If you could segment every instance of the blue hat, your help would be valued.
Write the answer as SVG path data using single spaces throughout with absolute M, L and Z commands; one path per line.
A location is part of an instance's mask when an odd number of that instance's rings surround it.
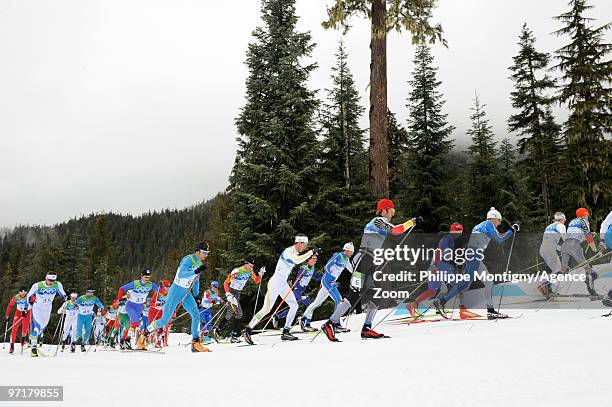
M 211 282 L 211 286 L 217 288 L 219 287 L 219 282 L 215 280 L 216 281 L 213 281 Z

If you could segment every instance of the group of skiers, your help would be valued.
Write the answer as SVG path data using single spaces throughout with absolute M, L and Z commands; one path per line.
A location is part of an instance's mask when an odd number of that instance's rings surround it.
M 35 283 L 27 293 L 24 287 L 11 299 L 6 311 L 6 331 L 11 330 L 10 353 L 14 352 L 17 333 L 21 330 L 22 350 L 28 334 L 32 356 L 37 356 L 38 343 L 48 323 L 54 298 L 57 294 L 65 301 L 59 309 L 62 349 L 69 343 L 72 353 L 79 344 L 83 353 L 94 327 L 94 342 L 131 350 L 133 339 L 137 350 L 146 350 L 149 345 L 159 348 L 167 345 L 169 328 L 180 304 L 191 317 L 192 352 L 209 352 L 204 344 L 212 335 L 217 342 L 224 340 L 223 329 L 231 321 L 230 343 L 243 341 L 254 344 L 251 336 L 255 327 L 263 321 L 277 327 L 284 321 L 281 337 L 285 342 L 299 339 L 291 333 L 300 304 L 306 307 L 298 322 L 303 332 L 316 331 L 310 324 L 315 310 L 330 296 L 335 306 L 321 330 L 330 341 L 337 342 L 336 333 L 349 331 L 340 324 L 340 318 L 358 307 L 365 309 L 365 318 L 360 334 L 363 339 L 377 339 L 387 337 L 375 331 L 372 324 L 379 308 L 372 291 L 376 284 L 373 278 L 374 271 L 382 269 L 375 261 L 375 251 L 382 248 L 389 236 L 410 233 L 423 219 L 414 217 L 400 224 L 391 223 L 395 213 L 394 203 L 389 199 L 381 199 L 376 206 L 377 216 L 366 224 L 357 252 L 352 242 L 346 242 L 339 251 L 333 254 L 320 272 L 314 268 L 322 251 L 308 248 L 308 236 L 297 234 L 292 245 L 281 252 L 274 272 L 268 281 L 262 304 L 244 329 L 241 325 L 243 313 L 239 297 L 249 280 L 260 286 L 266 270 L 264 266 L 256 273 L 254 261 L 247 259 L 229 273 L 223 284 L 225 296 L 220 293 L 219 282 L 215 281 L 200 295 L 200 274 L 208 269 L 205 263 L 209 252 L 208 243 L 199 243 L 192 253 L 182 258 L 173 281 L 163 280 L 159 285 L 153 282 L 151 270 L 145 269 L 139 278 L 120 287 L 116 299 L 106 308 L 90 288 L 81 297 L 74 291 L 68 297 L 53 271 L 46 274 L 45 280 Z M 566 216 L 558 211 L 554 216 L 554 222 L 545 228 L 539 253 L 552 273 L 568 273 L 571 259 L 587 270 L 586 288 L 591 295 L 596 295 L 593 282 L 597 276 L 589 262 L 612 247 L 612 211 L 601 225 L 599 246 L 595 244 L 595 237 L 589 225 L 589 210 L 580 207 L 573 218 L 565 228 Z M 422 282 L 428 287 L 405 306 L 413 318 L 419 319 L 419 305 L 428 299 L 442 317 L 447 318 L 445 305 L 468 289 L 476 273 L 487 274 L 487 269 L 482 258 L 469 259 L 462 270 L 457 264 L 437 254 L 431 262 L 430 271 L 442 275 L 441 279 Z M 504 234 L 497 231 L 503 216 L 493 206 L 484 220 L 473 228 L 467 243 L 467 248 L 484 251 L 492 239 L 501 244 L 521 230 L 516 222 Z M 448 233 L 438 243 L 439 252 L 455 249 L 456 238 L 463 233 L 463 225 L 453 222 Z M 506 318 L 494 308 L 492 297 L 492 282 L 485 280 L 484 299 L 489 319 Z M 344 270 L 351 272 L 350 287 L 345 297 L 338 288 L 338 279 Z M 440 292 L 445 277 L 459 272 L 468 277 L 452 284 L 448 292 Z M 314 301 L 304 295 L 311 280 L 321 281 L 319 290 Z M 538 288 L 546 298 L 555 294 L 554 284 L 544 282 Z M 465 308 L 460 300 L 460 314 L 463 319 L 477 316 Z M 582 247 L 583 241 L 594 254 L 588 261 L 585 257 Z M 213 308 L 216 304 L 223 306 L 217 312 L 219 322 L 213 326 Z M 15 306 L 13 321 L 9 328 L 9 315 Z M 294 271 L 296 278 L 289 282 Z M 282 301 L 274 308 L 278 298 Z

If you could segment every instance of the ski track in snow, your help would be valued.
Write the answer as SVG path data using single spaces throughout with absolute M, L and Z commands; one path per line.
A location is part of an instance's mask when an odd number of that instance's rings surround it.
M 151 403 L 157 406 L 214 405 L 234 406 L 368 406 L 469 407 L 610 405 L 608 370 L 612 362 L 612 353 L 609 348 L 612 331 L 612 318 L 599 317 L 607 310 L 545 310 L 510 310 L 510 315 L 524 313 L 523 318 L 496 321 L 447 321 L 409 325 L 381 324 L 376 328 L 393 338 L 363 341 L 358 334 L 364 315 L 352 316 L 349 323 L 352 332 L 337 335 L 343 343 L 330 343 L 322 333 L 311 344 L 312 335 L 299 335 L 300 341 L 283 343 L 278 336 L 252 336 L 258 347 L 210 344 L 211 353 L 191 354 L 189 347 L 175 346 L 190 339 L 187 334 L 173 334 L 164 354 L 145 354 L 104 351 L 71 354 L 66 351 L 55 357 L 30 358 L 28 353 L 9 355 L 7 349 L 0 353 L 0 385 L 64 385 L 64 402 L 18 402 L 17 406 L 103 406 L 124 405 L 139 406 Z M 388 312 L 380 311 L 380 318 Z

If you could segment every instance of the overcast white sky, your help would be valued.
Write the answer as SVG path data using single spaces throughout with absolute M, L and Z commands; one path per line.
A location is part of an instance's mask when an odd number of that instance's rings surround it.
M 189 206 L 224 189 L 235 157 L 235 118 L 244 102 L 244 82 L 248 73 L 243 63 L 252 31 L 259 22 L 259 0 L 215 1 L 194 0 L 0 0 L 0 227 L 21 224 L 52 224 L 83 214 L 104 211 L 139 214 L 148 210 Z M 567 10 L 566 0 L 440 0 L 434 18 L 443 25 L 450 48 L 435 47 L 435 55 L 451 121 L 457 127 L 455 138 L 463 141 L 475 89 L 481 94 L 498 139 L 506 133 L 505 121 L 510 113 L 508 71 L 522 24 L 526 21 L 537 36 L 539 49 L 552 52 L 565 41 L 548 34 L 560 26 L 549 17 Z M 325 5 L 333 1 L 297 0 L 300 30 L 310 30 L 317 45 L 313 56 L 320 66 L 311 79 L 312 89 L 326 88 L 340 33 L 321 29 L 320 23 L 325 17 Z M 407 113 L 405 106 L 413 52 L 407 35 L 393 34 L 389 38 L 389 106 L 404 124 Z M 354 28 L 346 39 L 352 69 L 366 107 L 369 70 L 369 24 L 364 19 L 354 19 Z M 600 24 L 612 20 L 612 1 L 592 0 Z

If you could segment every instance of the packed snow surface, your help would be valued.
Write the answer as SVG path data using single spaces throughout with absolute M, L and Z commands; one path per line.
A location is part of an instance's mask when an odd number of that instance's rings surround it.
M 95 348 L 86 353 L 59 352 L 57 357 L 30 358 L 27 352 L 8 355 L 8 345 L 0 354 L 0 385 L 64 385 L 64 402 L 18 402 L 17 406 L 140 406 L 144 405 L 167 406 L 404 406 L 423 407 L 466 406 L 473 407 L 610 405 L 609 370 L 612 365 L 612 319 L 600 316 L 607 310 L 590 309 L 566 310 L 545 309 L 506 310 L 518 318 L 494 321 L 484 320 L 458 320 L 402 324 L 399 315 L 392 315 L 375 329 L 392 337 L 379 340 L 361 340 L 359 331 L 364 315 L 352 315 L 348 323 L 351 332 L 337 335 L 342 343 L 330 343 L 322 333 L 312 342 L 315 334 L 298 334 L 300 341 L 282 342 L 276 330 L 252 336 L 257 346 L 229 344 L 210 344 L 211 353 L 193 354 L 185 344 L 190 338 L 185 334 L 172 334 L 170 346 L 161 353 L 121 352 Z M 54 348 L 44 345 L 43 352 L 54 355 Z M 378 320 L 387 315 L 388 311 L 380 310 Z

